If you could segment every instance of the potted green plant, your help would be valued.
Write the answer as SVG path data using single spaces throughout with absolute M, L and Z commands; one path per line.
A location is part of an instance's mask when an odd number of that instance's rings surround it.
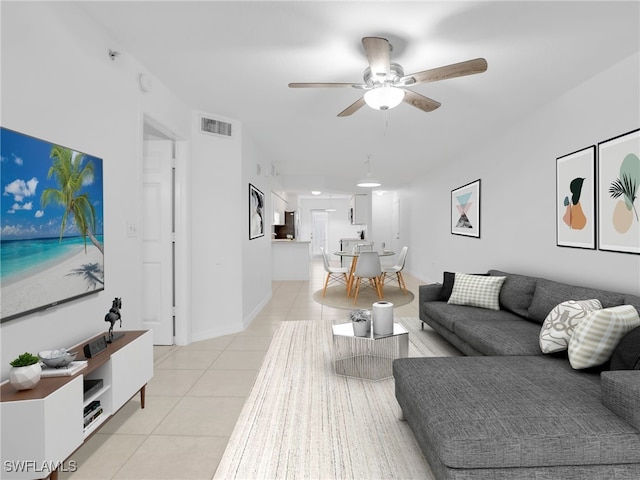
M 9 379 L 11 384 L 18 390 L 26 390 L 34 388 L 39 381 L 41 376 L 41 369 L 40 362 L 38 357 L 27 352 L 25 352 L 12 361 L 10 362 L 11 368 L 9 372 Z
M 370 331 L 371 319 L 371 313 L 369 310 L 361 309 L 351 311 L 349 317 L 352 323 L 354 331 L 354 335 L 360 337 L 366 337 Z

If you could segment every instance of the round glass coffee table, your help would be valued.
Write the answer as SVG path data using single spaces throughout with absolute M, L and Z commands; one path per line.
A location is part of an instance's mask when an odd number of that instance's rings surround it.
M 347 323 L 332 325 L 335 371 L 337 375 L 372 380 L 382 380 L 393 376 L 392 368 L 393 360 L 397 358 L 406 358 L 408 354 L 408 331 L 402 324 L 394 323 L 393 333 L 386 335 L 373 335 L 371 331 L 368 337 L 359 337 L 354 335 L 352 323 Z

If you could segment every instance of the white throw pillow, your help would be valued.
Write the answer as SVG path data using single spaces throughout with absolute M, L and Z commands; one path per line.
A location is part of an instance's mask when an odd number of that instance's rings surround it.
M 482 276 L 465 274 L 456 272 L 454 283 L 451 295 L 447 303 L 451 304 L 472 306 L 495 310 L 499 310 L 499 294 L 506 277 L 504 276 Z
M 561 303 L 552 309 L 545 319 L 540 332 L 539 342 L 542 352 L 546 354 L 567 350 L 570 338 L 575 328 L 586 316 L 589 312 L 602 309 L 601 302 L 597 299 L 591 299 L 589 300 L 571 300 Z
M 640 318 L 635 308 L 630 305 L 623 305 L 590 312 L 576 327 L 569 341 L 568 355 L 571 366 L 575 369 L 582 369 L 597 366 L 606 362 L 611 356 L 621 338 L 629 331 L 640 325 Z

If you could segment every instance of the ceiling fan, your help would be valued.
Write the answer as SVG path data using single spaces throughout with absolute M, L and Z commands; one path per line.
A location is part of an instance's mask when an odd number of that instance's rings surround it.
M 369 65 L 365 70 L 363 75 L 364 83 L 289 83 L 289 88 L 338 88 L 347 87 L 366 91 L 362 97 L 337 115 L 341 117 L 350 116 L 366 104 L 378 110 L 386 110 L 395 107 L 403 101 L 425 112 L 430 112 L 440 107 L 440 103 L 406 88 L 413 85 L 481 73 L 487 70 L 487 61 L 483 58 L 479 58 L 406 75 L 401 65 L 390 61 L 390 54 L 392 47 L 387 39 L 378 37 L 363 37 L 362 42 Z

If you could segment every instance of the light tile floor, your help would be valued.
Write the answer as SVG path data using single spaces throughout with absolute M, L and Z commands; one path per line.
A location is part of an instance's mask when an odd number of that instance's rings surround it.
M 321 259 L 311 261 L 309 281 L 274 281 L 272 298 L 244 332 L 193 343 L 188 346 L 154 346 L 154 376 L 146 388 L 147 399 L 145 409 L 140 408 L 139 396 L 134 397 L 96 434 L 70 457 L 78 466 L 75 472 L 60 472 L 59 479 L 151 479 L 212 479 L 244 403 L 250 392 L 274 333 L 281 322 L 293 320 L 346 319 L 348 310 L 325 307 L 312 300 L 312 294 L 323 286 L 324 272 Z M 396 317 L 418 317 L 417 294 L 419 280 L 405 272 L 404 277 L 408 289 L 414 293 L 414 301 L 394 310 Z

